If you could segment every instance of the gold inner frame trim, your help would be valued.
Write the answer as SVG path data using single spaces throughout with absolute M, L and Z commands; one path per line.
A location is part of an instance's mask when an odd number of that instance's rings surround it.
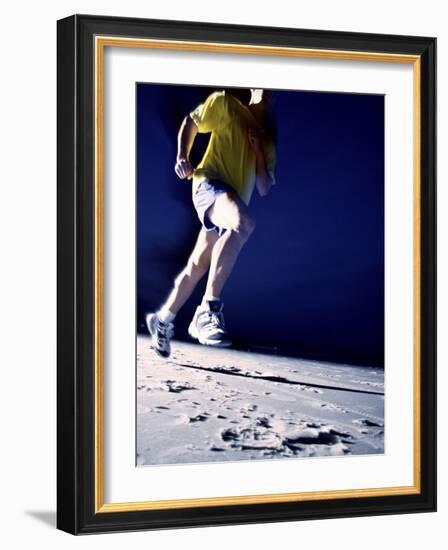
M 420 494 L 421 490 L 421 393 L 420 374 L 421 364 L 420 329 L 421 301 L 420 289 L 421 273 L 421 248 L 420 239 L 421 215 L 420 211 L 421 183 L 421 56 L 413 55 L 316 49 L 189 41 L 127 38 L 108 36 L 96 36 L 94 46 L 95 62 L 95 261 L 94 293 L 95 297 L 94 394 L 95 398 L 94 445 L 95 453 L 94 482 L 95 490 L 94 503 L 95 513 L 122 512 L 270 503 L 292 502 Z M 104 503 L 104 52 L 106 47 L 146 48 L 214 53 L 228 53 L 374 62 L 405 63 L 413 65 L 413 257 L 413 325 L 414 329 L 413 356 L 413 411 L 414 437 L 413 456 L 414 460 L 413 485 L 408 486 L 301 492 L 153 501 Z

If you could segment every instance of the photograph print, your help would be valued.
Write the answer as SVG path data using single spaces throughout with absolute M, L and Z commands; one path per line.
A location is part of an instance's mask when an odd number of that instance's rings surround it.
M 327 458 L 343 461 L 345 456 L 384 454 L 384 95 L 250 88 L 231 88 L 146 83 L 136 83 L 136 209 L 137 251 L 136 418 L 136 465 L 142 466 L 254 460 Z

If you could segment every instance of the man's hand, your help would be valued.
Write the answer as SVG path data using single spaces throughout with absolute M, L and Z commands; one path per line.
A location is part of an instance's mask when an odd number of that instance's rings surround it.
M 177 175 L 181 179 L 186 179 L 184 178 L 190 179 L 193 174 L 193 167 L 188 158 L 182 157 L 177 157 L 176 163 L 174 169 Z
M 189 115 L 183 119 L 178 135 L 178 145 L 176 161 L 174 169 L 178 177 L 182 179 L 188 178 L 189 180 L 193 175 L 193 168 L 189 160 L 189 155 L 196 135 L 198 131 L 198 128 L 196 124 Z
M 257 155 L 259 155 L 263 153 L 262 149 L 261 140 L 259 134 L 255 128 L 249 127 L 248 130 L 248 139 L 251 146 L 256 154 Z

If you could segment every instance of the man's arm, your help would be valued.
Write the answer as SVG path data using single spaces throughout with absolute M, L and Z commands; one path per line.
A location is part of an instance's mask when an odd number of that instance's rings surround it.
M 190 179 L 193 173 L 193 168 L 189 160 L 189 155 L 195 139 L 198 130 L 197 126 L 190 116 L 186 116 L 183 121 L 179 130 L 177 144 L 178 142 L 178 149 L 175 167 L 175 171 L 179 178 L 183 179 L 187 178 Z
M 253 128 L 249 128 L 248 133 L 248 138 L 251 145 L 254 150 L 256 158 L 256 186 L 261 197 L 267 195 L 274 182 L 267 169 L 264 153 L 259 135 Z

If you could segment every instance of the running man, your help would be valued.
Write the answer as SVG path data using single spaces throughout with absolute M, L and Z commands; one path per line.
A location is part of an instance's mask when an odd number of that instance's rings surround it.
M 272 94 L 264 89 L 251 89 L 251 98 L 247 106 L 226 90 L 213 93 L 183 120 L 178 135 L 178 148 L 175 171 L 180 179 L 192 179 L 192 200 L 202 226 L 195 245 L 186 265 L 176 278 L 169 296 L 158 312 L 146 315 L 146 322 L 155 351 L 164 358 L 170 355 L 175 316 L 191 295 L 198 282 L 208 273 L 207 283 L 203 300 L 196 310 L 188 330 L 190 336 L 205 345 L 225 347 L 231 345 L 231 339 L 225 327 L 221 294 L 241 250 L 254 230 L 255 224 L 248 207 L 255 186 L 261 196 L 265 196 L 275 182 L 274 172 L 276 155 L 273 131 L 270 123 Z M 188 158 L 197 132 L 211 134 L 206 152 L 195 170 Z

